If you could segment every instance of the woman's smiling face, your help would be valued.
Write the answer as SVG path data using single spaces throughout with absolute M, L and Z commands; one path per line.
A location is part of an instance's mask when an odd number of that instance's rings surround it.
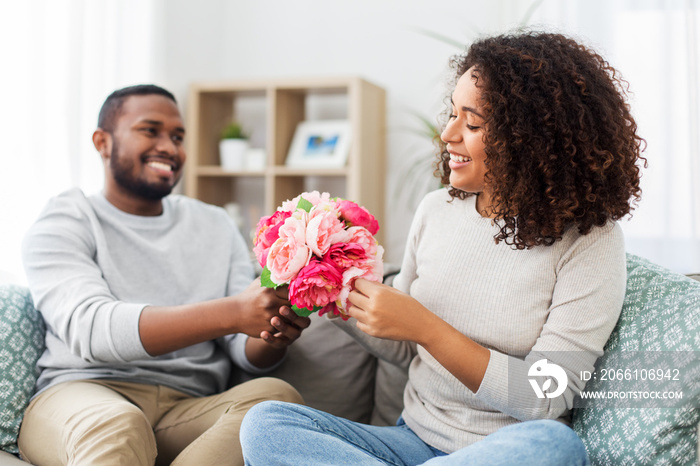
M 473 68 L 469 68 L 459 79 L 452 95 L 452 112 L 445 128 L 441 135 L 442 141 L 446 143 L 447 150 L 450 154 L 450 183 L 452 187 L 471 193 L 483 193 L 485 188 L 485 176 L 487 171 L 485 145 L 483 141 L 484 127 L 484 114 L 481 109 L 480 98 L 480 92 L 476 85 L 478 77 Z M 486 200 L 481 195 L 480 204 L 488 206 L 482 202 Z

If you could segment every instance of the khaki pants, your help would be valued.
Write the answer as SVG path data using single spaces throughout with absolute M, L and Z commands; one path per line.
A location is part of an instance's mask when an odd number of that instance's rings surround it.
M 272 378 L 259 378 L 236 386 L 221 394 L 199 398 L 162 386 L 104 380 L 84 380 L 61 383 L 47 390 L 32 400 L 25 414 L 18 440 L 21 456 L 35 465 L 145 466 L 157 465 L 242 465 L 243 461 L 239 438 L 239 430 L 244 415 L 253 405 L 266 400 L 277 400 L 303 403 L 300 395 L 288 383 Z

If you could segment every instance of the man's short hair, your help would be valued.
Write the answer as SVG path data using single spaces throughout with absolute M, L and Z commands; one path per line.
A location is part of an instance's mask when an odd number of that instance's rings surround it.
M 98 120 L 98 127 L 110 133 L 114 130 L 114 125 L 119 115 L 119 113 L 124 102 L 128 97 L 136 95 L 161 95 L 171 100 L 177 104 L 177 102 L 173 94 L 166 90 L 158 86 L 150 84 L 143 84 L 131 86 L 116 90 L 109 95 L 103 104 L 99 113 Z

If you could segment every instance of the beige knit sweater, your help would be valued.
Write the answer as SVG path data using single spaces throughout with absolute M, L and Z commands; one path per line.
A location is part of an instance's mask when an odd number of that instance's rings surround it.
M 461 332 L 490 350 L 490 361 L 479 391 L 473 393 L 444 368 L 423 348 L 410 343 L 375 339 L 357 330 L 353 320 L 337 323 L 378 356 L 397 364 L 409 365 L 409 381 L 404 392 L 404 420 L 426 443 L 448 453 L 473 443 L 500 428 L 519 421 L 549 418 L 567 420 L 575 397 L 585 384 L 580 378 L 581 371 L 591 371 L 619 317 L 625 292 L 626 274 L 623 236 L 619 225 L 612 222 L 582 237 L 573 227 L 554 245 L 517 250 L 503 243 L 495 244 L 494 237 L 498 230 L 491 220 L 477 214 L 474 195 L 466 200 L 451 200 L 445 188 L 428 194 L 417 210 L 409 235 L 401 271 L 394 281 L 395 287 L 409 294 Z M 544 358 L 562 367 L 567 375 L 567 388 L 561 396 L 538 399 L 529 378 L 542 387 L 548 377 L 527 376 L 533 363 Z M 558 387 L 554 378 L 550 387 L 542 390 L 551 394 Z

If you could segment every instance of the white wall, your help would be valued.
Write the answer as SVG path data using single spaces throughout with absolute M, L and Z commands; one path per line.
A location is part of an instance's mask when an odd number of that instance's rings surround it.
M 694 21 L 700 25 L 698 0 L 472 0 L 101 0 L 32 0 L 8 3 L 13 7 L 0 17 L 3 58 L 11 71 L 0 76 L 6 99 L 0 111 L 0 134 L 5 146 L 0 158 L 0 218 L 13 220 L 0 234 L 0 269 L 23 279 L 18 249 L 21 237 L 49 197 L 73 185 L 92 193 L 102 185 L 101 166 L 90 140 L 98 109 L 107 94 L 118 87 L 145 82 L 155 82 L 173 91 L 186 112 L 188 87 L 193 81 L 294 76 L 358 75 L 385 88 L 388 96 L 387 174 L 385 236 L 386 260 L 399 263 L 413 210 L 397 184 L 417 156 L 433 153 L 431 144 L 406 128 L 419 128 L 413 112 L 433 118 L 442 110 L 448 58 L 461 50 L 429 36 L 425 31 L 441 34 L 466 45 L 480 33 L 502 32 L 517 26 L 532 5 L 539 6 L 529 22 L 539 29 L 554 29 L 579 38 L 598 49 L 631 83 L 633 106 L 643 137 L 647 138 L 649 166 L 643 179 L 644 199 L 626 229 L 628 249 L 680 272 L 695 271 L 700 263 L 700 201 L 695 204 L 696 215 L 687 203 L 689 188 L 700 184 L 690 180 L 688 137 L 675 135 L 681 129 L 692 134 L 692 118 L 685 118 L 691 79 L 668 64 L 683 63 L 676 55 L 685 51 L 682 37 L 667 43 L 676 29 L 680 35 Z
M 163 12 L 163 46 L 165 62 L 162 84 L 172 89 L 186 107 L 187 86 L 194 80 L 358 75 L 387 89 L 387 217 L 384 223 L 386 261 L 400 262 L 413 207 L 405 197 L 409 191 L 397 191 L 396 184 L 412 158 L 434 150 L 430 142 L 405 129 L 420 127 L 410 112 L 418 112 L 433 119 L 442 109 L 448 58 L 460 49 L 428 36 L 418 29 L 429 30 L 466 43 L 479 31 L 484 32 L 510 24 L 514 25 L 530 2 L 521 2 L 516 9 L 512 1 L 480 2 L 445 0 L 424 1 L 376 0 L 333 1 L 327 0 L 269 0 L 247 1 L 203 0 L 196 2 L 184 0 L 168 0 Z

